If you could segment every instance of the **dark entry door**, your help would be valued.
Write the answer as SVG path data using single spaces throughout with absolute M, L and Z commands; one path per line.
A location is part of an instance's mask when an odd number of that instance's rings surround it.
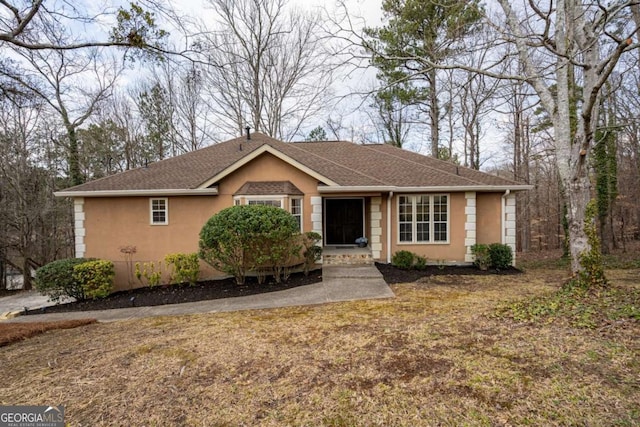
M 356 239 L 364 236 L 364 200 L 360 198 L 356 199 L 325 199 L 325 245 L 354 245 Z

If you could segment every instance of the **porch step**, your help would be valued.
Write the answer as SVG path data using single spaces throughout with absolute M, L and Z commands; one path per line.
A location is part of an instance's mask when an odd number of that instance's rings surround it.
M 323 250 L 322 259 L 323 265 L 373 265 L 374 261 L 371 250 L 370 248 L 339 248 L 325 247 Z

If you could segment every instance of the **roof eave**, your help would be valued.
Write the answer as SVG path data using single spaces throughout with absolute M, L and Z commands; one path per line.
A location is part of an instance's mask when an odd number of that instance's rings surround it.
M 322 194 L 350 193 L 351 192 L 401 192 L 405 193 L 426 192 L 482 192 L 522 191 L 531 190 L 534 185 L 480 185 L 476 186 L 413 186 L 409 187 L 405 186 L 318 186 L 318 192 Z
M 54 192 L 55 197 L 118 197 L 155 196 L 184 196 L 207 195 L 218 195 L 218 188 L 204 188 L 202 189 L 153 189 L 131 190 L 106 190 L 84 191 L 64 191 Z

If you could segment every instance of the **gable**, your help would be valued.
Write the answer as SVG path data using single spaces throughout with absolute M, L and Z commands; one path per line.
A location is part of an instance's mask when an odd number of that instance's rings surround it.
M 270 153 L 264 152 L 259 156 L 237 168 L 227 174 L 216 182 L 219 195 L 222 196 L 228 195 L 233 196 L 246 187 L 248 183 L 253 183 L 252 188 L 264 187 L 266 182 L 288 182 L 301 193 L 308 194 L 316 194 L 319 180 L 313 176 Z
M 316 170 L 278 150 L 269 145 L 265 144 L 255 150 L 249 153 L 228 166 L 215 175 L 208 179 L 198 186 L 198 188 L 207 188 L 219 182 L 229 175 L 246 166 L 252 167 L 251 164 L 257 159 L 267 154 L 279 159 L 291 168 L 297 169 L 308 175 L 313 177 L 318 181 L 327 185 L 337 185 L 334 181 L 319 173 Z M 268 179 L 267 175 L 264 179 Z

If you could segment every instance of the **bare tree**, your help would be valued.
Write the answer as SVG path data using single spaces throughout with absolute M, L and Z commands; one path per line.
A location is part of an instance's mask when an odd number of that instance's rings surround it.
M 205 75 L 216 114 L 233 128 L 228 134 L 238 135 L 246 125 L 275 137 L 287 140 L 297 133 L 305 122 L 322 110 L 329 95 L 328 88 L 332 79 L 331 59 L 323 47 L 319 16 L 288 10 L 284 0 L 208 0 L 219 16 L 216 29 L 206 32 L 201 44 L 207 56 L 209 66 Z
M 172 61 L 164 61 L 154 66 L 151 80 L 152 84 L 161 87 L 166 94 L 166 104 L 162 106 L 169 116 L 170 132 L 169 136 L 171 143 L 173 155 L 179 154 L 199 149 L 216 141 L 215 131 L 212 124 L 213 118 L 212 109 L 207 99 L 204 73 L 200 65 L 192 63 L 179 63 Z
M 48 4 L 43 0 L 28 1 L 24 0 L 8 0 L 0 2 L 0 45 L 6 44 L 25 50 L 73 50 L 94 47 L 103 47 L 110 46 L 126 48 L 140 48 L 158 52 L 164 52 L 161 42 L 168 33 L 157 27 L 155 12 L 148 11 L 137 3 L 131 2 L 129 10 L 121 7 L 116 10 L 105 7 L 97 13 L 85 10 L 80 3 L 63 2 Z M 86 32 L 81 35 L 73 34 L 72 29 L 78 24 L 100 26 L 101 19 L 113 15 L 116 19 L 116 26 L 110 29 L 110 37 L 102 39 L 94 39 L 85 37 L 91 33 L 100 33 L 100 31 Z M 163 7 L 157 2 L 143 0 L 143 5 L 167 14 L 169 10 Z M 41 37 L 43 33 L 54 29 L 59 38 Z
M 374 101 L 372 106 L 375 110 L 376 114 L 376 119 L 380 122 L 384 136 L 384 142 L 400 148 L 402 147 L 408 136 L 411 129 L 411 108 L 404 95 L 413 91 L 409 88 L 405 88 L 400 85 L 395 85 L 387 89 L 383 89 L 377 92 L 374 96 Z
M 544 9 L 532 6 L 526 12 L 526 26 L 507 0 L 499 0 L 511 35 L 507 40 L 514 44 L 524 68 L 524 78 L 534 88 L 551 120 L 555 137 L 555 148 L 559 175 L 568 197 L 568 222 L 573 272 L 581 272 L 584 268 L 581 262 L 581 255 L 593 249 L 585 231 L 585 222 L 594 220 L 585 217 L 586 208 L 591 196 L 591 186 L 589 174 L 589 156 L 594 144 L 594 136 L 598 122 L 600 92 L 623 54 L 638 47 L 631 39 L 638 29 L 634 26 L 620 26 L 633 2 L 617 2 L 610 4 L 559 0 L 554 8 L 550 6 Z M 572 92 L 578 83 L 583 89 L 579 107 L 572 102 Z M 542 24 L 539 31 L 534 30 L 536 22 Z M 551 87 L 553 83 L 556 89 L 555 96 Z M 577 107 L 580 113 L 573 114 Z
M 415 73 L 425 72 L 433 68 L 462 69 L 496 78 L 527 82 L 534 89 L 553 126 L 557 169 L 568 200 L 568 227 L 570 239 L 571 269 L 575 273 L 590 274 L 581 263 L 581 255 L 593 249 L 585 231 L 585 213 L 591 194 L 589 171 L 589 160 L 598 119 L 600 93 L 602 88 L 624 54 L 639 47 L 633 39 L 638 31 L 631 17 L 631 8 L 636 1 L 601 2 L 584 2 L 573 0 L 559 0 L 555 2 L 524 2 L 515 8 L 510 0 L 498 0 L 502 16 L 493 16 L 485 21 L 497 29 L 496 39 L 491 44 L 495 53 L 480 66 L 470 66 L 464 63 L 464 55 L 460 55 L 446 64 L 434 61 L 428 56 L 408 57 L 403 55 L 404 60 L 414 59 L 424 66 Z M 504 73 L 501 69 L 504 60 L 513 52 L 521 62 L 523 72 L 517 75 Z M 384 52 L 377 53 L 394 61 L 399 58 Z M 480 47 L 471 46 L 470 54 Z
M 143 126 L 139 116 L 136 112 L 134 99 L 122 91 L 116 90 L 113 96 L 108 99 L 102 107 L 96 118 L 101 121 L 112 121 L 116 127 L 125 132 L 122 134 L 123 152 L 120 157 L 122 163 L 119 167 L 120 170 L 129 170 L 144 165 L 145 161 L 149 161 L 149 155 L 146 147 L 144 143 Z
M 68 172 L 73 186 L 85 182 L 80 170 L 77 131 L 96 110 L 101 103 L 110 96 L 114 85 L 124 66 L 115 59 L 105 61 L 98 50 L 67 51 L 63 50 L 28 50 L 14 49 L 14 52 L 24 60 L 19 67 L 22 71 L 21 76 L 0 69 L 0 74 L 9 79 L 24 90 L 39 97 L 56 112 L 64 127 L 66 134 L 59 142 L 67 148 Z M 57 38 L 56 34 L 49 34 L 51 38 Z
M 67 201 L 56 200 L 53 195 L 56 183 L 55 160 L 51 159 L 44 135 L 45 116 L 43 116 L 42 101 L 34 97 L 4 97 L 0 101 L 0 151 L 7 154 L 0 157 L 0 239 L 0 252 L 3 265 L 9 265 L 23 274 L 25 290 L 31 288 L 31 274 L 34 269 L 61 256 L 67 255 L 71 240 L 70 219 L 70 212 Z

